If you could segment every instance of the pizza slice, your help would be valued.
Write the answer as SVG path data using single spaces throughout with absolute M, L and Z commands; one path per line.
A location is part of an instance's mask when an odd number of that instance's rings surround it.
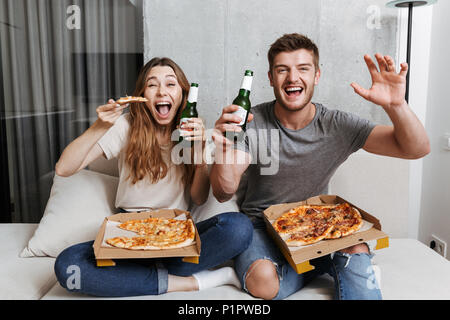
M 276 219 L 276 220 L 271 224 L 288 246 L 300 246 L 315 243 L 323 239 L 335 239 L 350 235 L 359 230 L 364 222 L 358 210 L 347 203 L 339 203 L 341 204 L 321 205 L 304 205 L 293 208 Z
M 149 219 L 137 220 L 130 220 L 123 223 L 118 226 L 119 228 L 137 233 L 140 236 L 132 237 L 118 237 L 106 239 L 106 243 L 115 247 L 136 250 L 155 250 L 177 248 L 188 246 L 194 242 L 195 236 L 195 229 L 192 219 L 182 220 L 158 218 L 147 218 Z
M 158 232 L 158 229 L 164 228 L 164 226 L 169 224 L 171 219 L 151 218 L 139 220 L 130 220 L 123 223 L 117 226 L 119 228 L 125 230 L 134 232 L 140 235 L 144 235 Z
M 326 222 L 331 218 L 331 212 L 335 209 L 337 205 L 303 205 L 293 208 L 286 213 L 277 218 L 272 224 L 275 230 L 282 236 L 288 235 L 305 230 L 310 228 L 311 225 L 321 222 L 321 221 Z
M 180 236 L 168 237 L 161 238 L 161 237 L 138 236 L 136 237 L 116 237 L 105 240 L 108 244 L 115 247 L 133 250 L 154 250 L 171 249 L 184 247 L 188 246 L 192 244 L 194 240 L 195 232 L 193 237 Z
M 124 97 L 122 97 L 117 100 L 116 101 L 117 104 L 121 105 L 129 103 L 138 102 L 146 102 L 149 100 L 143 97 L 127 96 Z
M 360 229 L 363 224 L 363 220 L 361 215 L 359 211 L 355 208 L 346 203 L 344 206 L 333 212 L 332 221 L 334 227 L 332 231 L 327 235 L 326 239 L 336 239 L 347 236 L 354 233 Z
M 291 234 L 285 241 L 288 246 L 300 246 L 309 245 L 320 241 L 326 238 L 329 233 L 333 230 L 334 226 L 330 223 L 326 222 L 328 223 L 324 223 L 313 225 L 312 224 L 310 228 Z

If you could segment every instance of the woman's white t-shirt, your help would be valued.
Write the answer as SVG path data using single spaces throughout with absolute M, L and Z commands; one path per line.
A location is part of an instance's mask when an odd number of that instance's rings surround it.
M 182 180 L 182 172 L 180 168 L 169 162 L 170 152 L 169 148 L 163 149 L 163 158 L 169 167 L 167 175 L 156 183 L 152 183 L 147 177 L 134 184 L 127 178 L 130 172 L 128 167 L 125 163 L 125 148 L 128 142 L 128 135 L 129 127 L 128 114 L 123 114 L 98 142 L 107 159 L 118 158 L 119 182 L 115 204 L 116 208 L 122 208 L 128 211 L 143 210 L 153 210 L 167 208 L 174 208 L 184 210 L 188 209 L 189 199 Z

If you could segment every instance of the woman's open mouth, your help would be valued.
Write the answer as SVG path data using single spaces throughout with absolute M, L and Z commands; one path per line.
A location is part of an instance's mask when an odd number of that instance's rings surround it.
M 168 117 L 171 107 L 172 106 L 170 102 L 157 102 L 155 108 L 157 113 L 160 118 L 164 119 Z

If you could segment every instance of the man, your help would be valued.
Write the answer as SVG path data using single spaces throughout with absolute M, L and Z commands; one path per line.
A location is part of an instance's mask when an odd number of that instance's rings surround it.
M 375 54 L 379 69 L 367 54 L 364 58 L 372 78 L 372 88 L 365 89 L 355 83 L 351 84 L 355 92 L 364 98 L 382 107 L 391 119 L 393 126 L 377 125 L 346 112 L 328 109 L 320 104 L 311 102 L 315 87 L 320 80 L 319 55 L 317 47 L 311 40 L 301 34 L 287 34 L 275 41 L 268 52 L 269 68 L 268 75 L 276 100 L 253 107 L 246 130 L 276 130 L 279 134 L 279 144 L 276 157 L 280 164 L 276 174 L 268 175 L 260 174 L 264 166 L 250 149 L 252 141 L 234 144 L 222 134 L 232 130 L 241 131 L 236 125 L 241 119 L 232 113 L 238 109 L 233 105 L 225 107 L 215 126 L 216 132 L 213 136 L 216 146 L 216 155 L 232 161 L 214 163 L 210 175 L 214 196 L 220 201 L 228 201 L 238 188 L 242 176 L 247 170 L 248 184 L 240 210 L 252 217 L 254 226 L 253 241 L 249 248 L 235 259 L 235 269 L 244 289 L 256 297 L 267 299 L 282 299 L 299 290 L 316 275 L 326 272 L 335 278 L 336 299 L 381 299 L 381 293 L 377 285 L 367 285 L 374 276 L 369 249 L 366 244 L 358 244 L 327 256 L 312 260 L 315 270 L 299 275 L 292 269 L 265 231 L 261 216 L 262 211 L 272 204 L 299 201 L 320 194 L 327 194 L 329 181 L 339 165 L 360 148 L 375 154 L 408 159 L 416 159 L 424 156 L 430 152 L 429 140 L 423 126 L 405 101 L 406 76 L 408 69 L 407 63 L 401 64 L 401 70 L 397 74 L 393 58 Z

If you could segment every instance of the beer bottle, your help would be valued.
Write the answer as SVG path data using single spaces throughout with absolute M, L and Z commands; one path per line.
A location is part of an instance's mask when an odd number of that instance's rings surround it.
M 193 131 L 193 129 L 191 128 L 182 129 L 181 126 L 188 123 L 188 119 L 191 118 L 196 118 L 198 117 L 198 113 L 196 107 L 198 95 L 198 84 L 196 83 L 191 83 L 191 86 L 189 92 L 187 101 L 186 106 L 182 112 L 181 114 L 180 123 L 180 137 L 179 141 L 180 143 L 183 139 L 183 133 L 185 133 Z
M 239 92 L 238 96 L 233 100 L 232 104 L 239 106 L 239 109 L 232 114 L 239 116 L 243 120 L 238 124 L 242 129 L 242 133 L 237 133 L 232 134 L 235 140 L 241 136 L 246 129 L 246 125 L 249 111 L 250 111 L 251 105 L 250 99 L 249 99 L 253 77 L 253 71 L 249 70 L 246 70 L 244 76 Z M 227 137 L 229 137 L 228 135 L 232 133 L 226 133 Z

